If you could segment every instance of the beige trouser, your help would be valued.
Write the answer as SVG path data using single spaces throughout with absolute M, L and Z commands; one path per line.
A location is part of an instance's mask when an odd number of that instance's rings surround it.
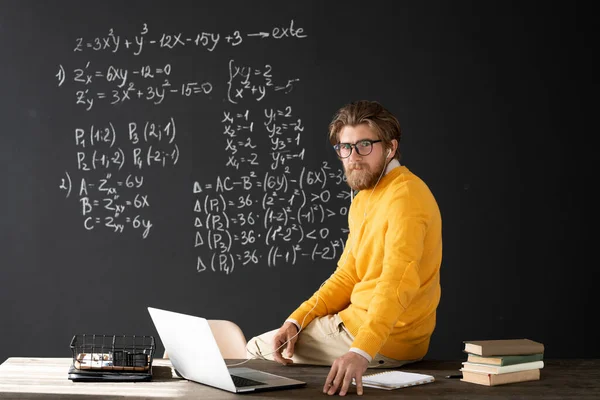
M 302 330 L 295 345 L 292 359 L 295 364 L 301 364 L 327 366 L 331 366 L 335 360 L 348 352 L 354 339 L 346 329 L 339 315 L 335 314 L 314 319 L 307 327 Z M 273 337 L 278 329 L 261 334 L 249 340 L 246 347 L 249 358 L 274 360 Z M 408 363 L 414 362 L 419 360 L 396 360 L 377 354 L 369 364 L 367 368 L 396 368 Z M 285 357 L 285 346 L 282 351 Z

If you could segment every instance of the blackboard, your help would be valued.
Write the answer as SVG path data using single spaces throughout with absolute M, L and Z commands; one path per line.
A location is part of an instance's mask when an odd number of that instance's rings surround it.
M 344 242 L 350 198 L 339 163 L 327 139 L 327 125 L 338 107 L 357 99 L 378 100 L 398 116 L 403 129 L 402 162 L 429 184 L 442 209 L 444 241 L 441 304 L 428 358 L 461 358 L 462 341 L 499 337 L 526 337 L 546 343 L 548 357 L 583 357 L 600 355 L 586 330 L 591 282 L 570 271 L 577 256 L 575 195 L 557 184 L 569 176 L 567 165 L 557 165 L 556 154 L 570 155 L 563 128 L 586 129 L 573 103 L 570 66 L 585 61 L 584 41 L 576 40 L 576 9 L 529 9 L 502 3 L 313 1 L 63 2 L 1 1 L 0 36 L 2 227 L 0 231 L 0 360 L 13 356 L 70 356 L 68 344 L 75 333 L 156 334 L 145 307 L 153 306 L 211 318 L 231 319 L 240 325 L 248 338 L 277 326 L 332 273 Z M 563 331 L 577 325 L 578 341 L 567 345 Z

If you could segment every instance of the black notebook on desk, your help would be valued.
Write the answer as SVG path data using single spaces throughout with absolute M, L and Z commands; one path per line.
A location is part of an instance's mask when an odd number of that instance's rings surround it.
M 141 381 L 149 381 L 153 378 L 151 373 L 139 373 L 113 372 L 107 371 L 105 372 L 80 370 L 71 365 L 68 372 L 68 378 L 73 381 L 101 382 L 102 381 L 130 382 Z

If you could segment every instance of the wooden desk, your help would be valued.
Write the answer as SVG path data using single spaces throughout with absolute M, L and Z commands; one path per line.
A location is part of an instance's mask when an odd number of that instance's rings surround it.
M 269 361 L 252 360 L 243 365 L 306 381 L 308 386 L 301 388 L 239 395 L 173 377 L 169 360 L 155 359 L 153 363 L 153 378 L 152 382 L 124 383 L 103 382 L 73 382 L 68 379 L 67 372 L 71 362 L 71 358 L 8 358 L 0 367 L 0 399 L 84 399 L 88 400 L 125 398 L 140 399 L 231 399 L 240 400 L 241 396 L 263 399 L 271 398 L 288 399 L 304 399 L 325 398 L 322 387 L 329 368 L 298 366 L 285 367 Z M 369 388 L 365 388 L 364 398 L 378 399 L 386 397 L 416 397 L 423 399 L 600 399 L 600 359 L 584 360 L 545 360 L 540 381 L 526 382 L 493 387 L 482 386 L 443 377 L 457 371 L 463 360 L 454 362 L 442 361 L 422 361 L 402 370 L 431 374 L 436 378 L 436 382 L 419 386 L 388 391 Z M 346 396 L 357 397 L 354 387 Z M 228 360 L 230 364 L 236 361 Z

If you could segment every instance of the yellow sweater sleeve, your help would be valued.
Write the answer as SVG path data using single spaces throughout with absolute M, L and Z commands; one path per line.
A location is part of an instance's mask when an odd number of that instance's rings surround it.
M 355 261 L 351 249 L 352 240 L 349 234 L 342 254 L 339 259 L 336 270 L 311 297 L 300 305 L 288 318 L 296 320 L 300 324 L 302 328 L 306 327 L 314 318 L 337 313 L 348 306 L 353 288 L 358 280 L 355 268 Z

